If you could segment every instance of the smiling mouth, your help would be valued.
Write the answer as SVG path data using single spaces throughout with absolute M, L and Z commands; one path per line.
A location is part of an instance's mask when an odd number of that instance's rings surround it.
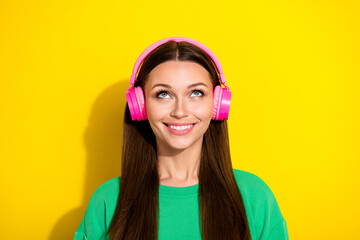
M 173 125 L 165 123 L 164 123 L 166 126 L 172 129 L 180 131 L 188 129 L 195 125 L 195 123 L 185 124 L 187 125 L 183 124 L 185 125 Z
M 191 128 L 197 123 L 183 124 L 176 124 L 162 123 L 165 125 L 169 128 L 173 130 L 179 131 L 183 131 Z

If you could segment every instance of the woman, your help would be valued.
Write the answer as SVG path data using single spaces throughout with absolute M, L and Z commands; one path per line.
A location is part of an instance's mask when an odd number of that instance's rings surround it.
M 127 95 L 127 104 L 124 120 L 122 172 L 121 177 L 111 179 L 98 188 L 91 198 L 84 217 L 75 235 L 75 239 L 188 239 L 225 240 L 229 239 L 264 239 L 271 240 L 288 239 L 286 222 L 282 216 L 275 198 L 268 186 L 259 178 L 252 174 L 232 168 L 229 146 L 227 122 L 231 93 L 226 85 L 221 66 L 215 55 L 205 46 L 198 42 L 187 38 L 176 37 L 161 40 L 153 44 L 144 51 L 135 64 Z

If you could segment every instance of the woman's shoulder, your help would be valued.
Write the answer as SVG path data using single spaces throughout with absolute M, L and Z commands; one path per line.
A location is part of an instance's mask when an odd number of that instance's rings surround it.
M 261 190 L 266 192 L 267 191 L 271 191 L 269 187 L 261 178 L 256 175 L 252 173 L 237 169 L 233 169 L 234 175 L 238 185 L 243 189 L 246 190 L 250 191 L 254 190 L 258 191 Z
M 269 236 L 268 239 L 288 239 L 286 223 L 276 199 L 270 187 L 259 177 L 252 173 L 236 169 L 233 169 L 234 175 L 241 193 L 252 233 L 252 236 Z
M 115 210 L 119 191 L 119 177 L 117 177 L 109 180 L 100 185 L 93 193 L 89 201 L 83 218 L 75 234 L 74 239 L 106 239 L 105 234 L 106 230 L 110 224 Z
M 100 200 L 113 199 L 113 198 L 118 196 L 120 184 L 120 177 L 115 177 L 101 184 L 94 192 L 92 196 L 92 197 L 96 202 L 96 200 Z
M 252 173 L 237 169 L 233 169 L 234 175 L 243 198 L 251 203 L 249 204 L 262 203 L 268 205 L 277 205 L 275 197 L 271 189 L 261 178 L 256 175 Z

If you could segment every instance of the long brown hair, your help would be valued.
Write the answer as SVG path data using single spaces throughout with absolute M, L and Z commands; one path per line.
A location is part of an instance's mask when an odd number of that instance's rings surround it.
M 157 158 L 156 139 L 148 121 L 132 121 L 128 106 L 126 106 L 124 121 L 122 165 L 122 172 L 118 200 L 115 212 L 107 233 L 111 240 L 154 240 L 158 239 L 159 187 L 159 178 L 157 164 Z M 208 129 L 204 135 L 198 176 L 199 180 L 199 213 L 202 239 L 209 240 L 220 240 L 251 239 L 246 212 L 240 192 L 233 173 L 230 155 L 227 120 L 219 121 L 212 120 Z M 209 56 L 199 48 L 187 42 L 180 42 L 170 41 L 158 47 L 145 58 L 138 74 L 136 85 L 144 88 L 148 76 L 152 69 L 161 63 L 172 60 L 181 61 L 191 61 L 202 65 L 210 74 L 214 87 L 219 84 L 218 75 L 214 64 Z

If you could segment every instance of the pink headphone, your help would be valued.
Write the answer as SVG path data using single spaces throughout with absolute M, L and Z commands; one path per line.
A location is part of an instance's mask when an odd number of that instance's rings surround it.
M 215 87 L 213 95 L 213 109 L 212 120 L 219 120 L 228 119 L 229 110 L 230 106 L 231 94 L 230 89 L 225 83 L 225 77 L 222 71 L 222 67 L 219 61 L 212 51 L 207 47 L 201 43 L 189 38 L 181 37 L 171 37 L 160 40 L 154 43 L 144 50 L 137 60 L 133 68 L 132 74 L 130 80 L 131 85 L 127 90 L 126 96 L 132 120 L 136 120 L 141 121 L 147 119 L 145 104 L 145 100 L 143 91 L 141 87 L 134 87 L 135 82 L 138 71 L 141 64 L 146 57 L 148 55 L 155 49 L 159 46 L 169 41 L 181 42 L 184 41 L 192 44 L 198 47 L 207 53 L 214 63 L 216 67 L 220 77 L 221 83 L 228 89 L 222 88 L 219 84 Z

